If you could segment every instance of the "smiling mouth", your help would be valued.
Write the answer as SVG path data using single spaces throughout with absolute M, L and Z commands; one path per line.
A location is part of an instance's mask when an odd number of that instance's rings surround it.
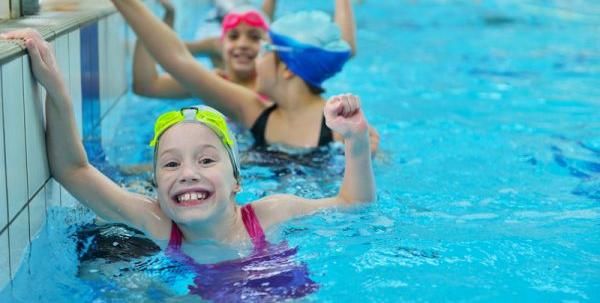
M 175 200 L 177 205 L 185 206 L 196 205 L 201 203 L 211 196 L 211 193 L 207 191 L 198 191 L 196 192 L 188 192 L 180 194 L 174 197 L 174 201 Z
M 241 62 L 247 63 L 250 62 L 252 62 L 254 59 L 256 57 L 249 54 L 237 54 L 233 55 L 233 57 L 236 61 Z

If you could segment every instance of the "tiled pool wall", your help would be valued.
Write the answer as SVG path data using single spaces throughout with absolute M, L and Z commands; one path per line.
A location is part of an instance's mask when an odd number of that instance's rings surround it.
M 78 203 L 50 175 L 46 155 L 44 125 L 44 106 L 45 90 L 33 80 L 27 55 L 18 49 L 16 55 L 1 60 L 0 67 L 0 235 L 0 290 L 6 286 L 18 270 L 23 258 L 27 257 L 28 245 L 40 230 L 46 217 L 46 211 L 50 206 Z M 102 121 L 127 90 L 126 61 L 128 49 L 126 24 L 120 15 L 112 11 L 83 24 L 76 24 L 53 35 L 43 32 L 44 26 L 38 22 L 36 26 L 54 47 L 59 67 L 71 93 L 78 127 L 81 135 L 101 145 Z M 7 29 L 0 24 L 0 32 Z M 0 45 L 8 42 L 0 41 Z

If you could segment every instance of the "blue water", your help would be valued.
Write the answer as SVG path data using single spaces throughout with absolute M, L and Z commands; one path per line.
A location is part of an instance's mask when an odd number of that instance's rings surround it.
M 543 301 L 600 302 L 600 11 L 599 3 L 592 1 L 366 1 L 355 6 L 359 45 L 358 54 L 341 73 L 326 85 L 329 94 L 349 91 L 361 96 L 369 121 L 381 132 L 382 142 L 374 162 L 379 200 L 372 205 L 345 212 L 330 210 L 286 224 L 268 232 L 273 240 L 285 239 L 299 249 L 296 260 L 307 264 L 312 279 L 319 284 L 319 290 L 305 300 L 324 302 L 483 301 Z M 94 217 L 83 208 L 62 208 L 51 209 L 47 224 L 31 248 L 31 253 L 11 286 L 3 290 L 0 297 L 18 301 L 157 301 L 190 299 L 183 290 L 188 277 L 170 271 L 160 254 L 130 262 L 101 262 L 79 265 L 73 233 Z M 247 151 L 242 169 L 244 190 L 239 199 L 243 203 L 278 191 L 313 197 L 335 195 L 344 161 L 336 147 L 320 159 L 326 170 L 302 161 L 271 161 L 262 154 Z M 151 137 L 151 122 L 161 111 L 196 102 L 192 100 L 177 102 L 141 99 L 130 94 L 119 106 L 128 114 L 118 123 L 119 132 L 105 144 L 108 166 L 128 166 L 150 161 L 151 150 L 145 146 Z M 279 1 L 279 14 L 309 7 L 332 11 L 328 1 Z M 124 176 L 124 184 L 135 190 L 150 192 L 145 174 Z M 238 135 L 245 151 L 252 142 L 247 133 Z M 193 21 L 179 21 L 179 27 L 189 26 Z M 195 31 L 183 30 L 183 36 L 192 37 Z

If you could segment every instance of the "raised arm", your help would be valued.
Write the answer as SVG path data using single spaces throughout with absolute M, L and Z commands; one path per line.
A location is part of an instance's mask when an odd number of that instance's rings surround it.
M 46 111 L 46 142 L 49 164 L 53 177 L 59 182 L 82 203 L 89 207 L 101 217 L 109 221 L 125 223 L 148 233 L 149 236 L 165 238 L 164 231 L 168 231 L 168 227 L 162 222 L 166 217 L 156 202 L 145 196 L 131 193 L 123 189 L 101 173 L 89 163 L 76 126 L 71 100 L 57 66 L 53 52 L 50 46 L 36 31 L 25 29 L 4 34 L 2 38 L 23 40 L 31 58 L 31 65 L 35 78 L 47 90 Z
M 199 97 L 207 104 L 218 109 L 227 115 L 243 123 L 246 127 L 250 127 L 264 108 L 257 94 L 251 90 L 230 82 L 219 77 L 205 68 L 193 57 L 184 44 L 170 28 L 153 15 L 151 11 L 142 3 L 138 0 L 112 0 L 113 4 L 122 14 L 154 59 L 169 73 L 190 92 Z
M 375 200 L 375 182 L 372 168 L 370 146 L 367 122 L 361 109 L 358 97 L 350 95 L 333 96 L 327 103 L 325 109 L 326 124 L 334 131 L 343 136 L 345 143 L 345 172 L 338 196 L 328 198 L 312 200 L 290 195 L 272 195 L 254 203 L 256 211 L 264 227 L 287 220 L 294 217 L 312 213 L 322 208 L 355 204 L 362 202 L 371 202 Z
M 168 74 L 160 75 L 157 70 L 155 61 L 139 40 L 136 43 L 133 58 L 133 92 L 139 95 L 148 97 L 176 99 L 190 97 L 191 95 L 187 90 Z M 175 14 L 175 9 L 169 0 L 161 0 L 160 2 L 165 9 L 165 13 L 163 21 L 173 29 Z
M 276 8 L 276 0 L 264 0 L 263 3 L 262 7 L 262 11 L 268 16 L 270 20 L 268 21 L 272 22 L 274 17 L 274 13 Z
M 185 44 L 189 51 L 194 55 L 201 55 L 213 57 L 214 56 L 221 56 L 221 43 L 219 37 L 208 37 L 210 38 L 205 38 L 191 42 L 186 42 Z
M 350 0 L 335 0 L 335 13 L 334 17 L 335 23 L 339 26 L 341 30 L 342 38 L 349 44 L 351 48 L 352 56 L 356 55 L 356 37 L 355 33 L 356 31 L 355 20 Z

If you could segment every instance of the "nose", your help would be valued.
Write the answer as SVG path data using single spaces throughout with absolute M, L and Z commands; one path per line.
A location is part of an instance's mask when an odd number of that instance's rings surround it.
M 201 177 L 199 173 L 195 170 L 193 166 L 184 164 L 181 169 L 180 171 L 179 180 L 180 183 L 192 183 L 197 182 L 199 181 Z
M 252 42 L 252 41 L 248 35 L 246 35 L 242 34 L 239 38 L 237 42 L 238 42 L 238 47 L 244 47 L 249 48 Z

